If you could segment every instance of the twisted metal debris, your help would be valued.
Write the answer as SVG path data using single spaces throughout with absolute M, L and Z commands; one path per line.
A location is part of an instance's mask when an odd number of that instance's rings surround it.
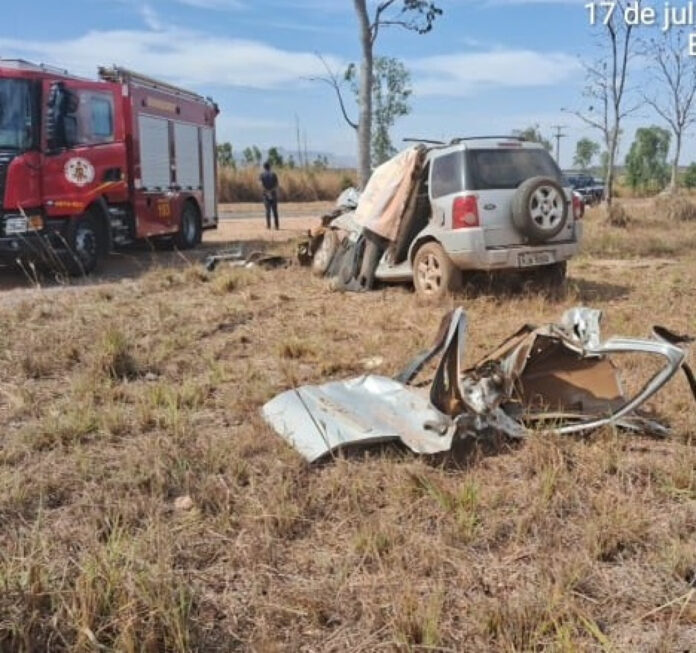
M 263 416 L 275 431 L 311 462 L 345 448 L 382 442 L 399 441 L 417 454 L 433 454 L 449 450 L 456 439 L 503 434 L 512 438 L 524 438 L 534 429 L 557 434 L 586 433 L 608 425 L 664 437 L 670 433 L 668 426 L 639 409 L 682 369 L 696 401 L 696 379 L 686 360 L 687 348 L 693 339 L 673 333 L 663 327 L 655 327 L 650 339 L 613 337 L 602 343 L 600 332 L 601 311 L 579 306 L 566 312 L 559 323 L 538 327 L 524 326 L 471 368 L 463 369 L 468 319 L 461 307 L 444 318 L 432 347 L 411 360 L 395 379 L 372 375 L 316 386 L 305 386 L 280 394 L 262 407 Z M 626 396 L 614 358 L 628 354 L 644 354 L 660 360 L 662 364 L 633 397 Z M 425 366 L 439 355 L 440 359 L 428 393 L 412 385 Z

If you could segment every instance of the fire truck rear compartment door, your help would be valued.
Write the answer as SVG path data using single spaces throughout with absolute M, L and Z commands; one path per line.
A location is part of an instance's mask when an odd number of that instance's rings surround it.
M 181 188 L 187 190 L 198 190 L 201 184 L 201 172 L 199 148 L 198 127 L 193 125 L 179 123 L 175 123 L 174 128 L 175 150 L 177 178 L 177 185 Z
M 171 165 L 168 120 L 144 115 L 140 115 L 138 120 L 142 187 L 147 190 L 160 190 L 169 189 L 171 182 Z
M 216 216 L 216 192 L 215 169 L 215 161 L 214 134 L 212 129 L 208 128 L 201 128 L 201 137 L 203 165 L 203 181 L 204 203 L 204 218 L 212 218 Z

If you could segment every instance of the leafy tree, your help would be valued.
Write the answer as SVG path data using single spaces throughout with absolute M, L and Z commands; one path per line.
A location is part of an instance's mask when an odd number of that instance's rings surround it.
M 277 147 L 271 147 L 268 151 L 267 161 L 274 167 L 279 168 L 284 167 L 284 160 L 282 156 L 279 152 Z
M 640 187 L 644 190 L 659 190 L 665 187 L 669 178 L 669 170 L 667 162 L 671 137 L 671 133 L 667 130 L 657 126 L 652 126 L 647 128 L 639 128 L 636 132 L 635 139 L 626 158 L 626 174 L 628 183 L 634 190 Z
M 593 62 L 588 60 L 583 62 L 586 76 L 586 86 L 583 94 L 588 101 L 588 105 L 582 110 L 568 110 L 574 115 L 602 134 L 607 155 L 604 197 L 607 204 L 607 215 L 611 214 L 615 168 L 622 121 L 632 112 L 638 108 L 639 104 L 627 105 L 628 99 L 627 84 L 635 50 L 635 25 L 627 23 L 623 18 L 629 0 L 616 0 L 612 14 L 598 20 L 595 29 L 599 30 L 598 41 L 601 53 L 598 59 Z
M 217 156 L 218 164 L 222 167 L 229 167 L 234 168 L 235 164 L 232 145 L 228 142 L 218 144 L 217 149 Z
M 401 61 L 392 57 L 376 57 L 374 63 L 373 90 L 372 94 L 373 112 L 373 130 L 371 148 L 371 161 L 373 166 L 377 166 L 392 157 L 396 152 L 390 136 L 390 131 L 397 118 L 410 114 L 410 107 L 408 100 L 412 92 L 410 85 L 410 73 Z M 350 64 L 345 74 L 345 79 L 351 83 L 355 94 L 359 99 L 359 83 L 356 64 Z
M 257 146 L 250 146 L 252 147 L 247 147 L 243 150 L 242 154 L 245 165 L 260 165 L 262 158 L 262 154 L 260 150 Z
M 678 172 L 683 140 L 687 128 L 696 122 L 696 61 L 689 55 L 682 31 L 674 29 L 667 32 L 659 39 L 651 39 L 645 51 L 652 61 L 653 77 L 656 83 L 649 86 L 657 86 L 654 95 L 644 94 L 645 100 L 668 125 L 675 139 L 675 145 L 670 184 L 670 192 L 676 192 L 678 185 Z
M 683 180 L 684 186 L 689 189 L 696 188 L 696 163 L 691 163 L 688 167 L 684 175 Z
M 550 141 L 542 135 L 538 123 L 537 125 L 533 125 L 521 130 L 513 130 L 513 133 L 528 142 L 534 142 L 542 144 L 546 150 L 550 152 L 552 149 L 552 145 Z
M 312 167 L 318 170 L 326 170 L 329 166 L 329 158 L 325 155 L 318 154 L 312 164 Z
M 374 49 L 381 28 L 398 27 L 421 34 L 431 31 L 434 21 L 444 12 L 429 0 L 380 0 L 368 9 L 368 0 L 353 0 L 358 21 L 362 58 L 360 67 L 359 100 L 360 114 L 356 127 L 358 135 L 358 161 L 359 185 L 363 188 L 369 178 L 371 170 L 373 105 Z
M 574 165 L 583 170 L 588 170 L 591 166 L 594 159 L 600 152 L 600 148 L 599 144 L 587 138 L 581 138 L 576 145 L 576 152 L 574 158 Z

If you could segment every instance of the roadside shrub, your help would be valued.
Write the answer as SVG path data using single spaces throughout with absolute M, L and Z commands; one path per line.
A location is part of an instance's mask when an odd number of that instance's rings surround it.
M 627 228 L 631 221 L 631 218 L 623 205 L 614 201 L 607 210 L 607 221 L 610 226 L 621 228 Z
M 334 201 L 344 189 L 357 184 L 355 173 L 349 170 L 333 169 L 320 170 L 310 168 L 304 169 L 277 168 L 276 172 L 279 179 L 279 201 L 299 202 L 326 201 Z M 223 203 L 234 202 L 261 202 L 262 198 L 258 168 L 252 166 L 243 168 L 220 167 L 218 174 L 219 201 Z
M 691 163 L 688 167 L 686 171 L 683 176 L 683 185 L 688 189 L 692 189 L 696 188 L 696 163 Z
M 653 203 L 654 212 L 665 216 L 668 220 L 684 222 L 689 221 L 696 221 L 696 205 L 683 195 L 663 195 L 656 198 Z
M 125 335 L 119 330 L 111 327 L 104 335 L 99 347 L 96 351 L 98 369 L 109 377 L 116 380 L 137 378 L 140 372 L 140 367 L 132 352 L 131 344 Z
M 354 173 L 350 173 L 344 172 L 341 176 L 340 184 L 343 191 L 349 188 L 357 186 L 357 180 Z

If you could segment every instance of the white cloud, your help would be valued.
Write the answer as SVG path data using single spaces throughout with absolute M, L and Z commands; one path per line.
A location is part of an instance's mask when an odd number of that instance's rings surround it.
M 90 31 L 75 39 L 56 41 L 0 38 L 0 50 L 4 55 L 48 62 L 82 75 L 92 76 L 97 66 L 113 63 L 182 85 L 197 87 L 245 87 L 266 90 L 285 88 L 296 89 L 302 78 L 326 74 L 323 65 L 312 52 L 281 49 L 259 41 L 213 36 L 198 31 L 165 25 L 147 3 L 140 9 L 148 29 Z M 415 93 L 420 96 L 466 96 L 486 88 L 509 88 L 547 86 L 562 83 L 581 69 L 577 58 L 564 53 L 543 53 L 532 50 L 495 49 L 487 51 L 470 51 L 420 58 L 406 62 L 413 74 Z M 328 55 L 324 58 L 333 70 L 342 70 L 346 64 L 338 57 Z M 195 2 L 212 2 L 218 0 L 189 0 Z
M 33 60 L 46 61 L 79 74 L 93 75 L 97 65 L 115 62 L 122 66 L 184 85 L 203 86 L 239 86 L 263 89 L 281 88 L 299 84 L 302 77 L 321 75 L 325 72 L 322 64 L 313 53 L 283 50 L 258 41 L 216 37 L 186 29 L 162 27 L 152 15 L 151 30 L 91 31 L 76 39 L 54 41 L 0 38 L 0 48 L 4 56 L 18 56 Z M 340 70 L 345 64 L 333 57 L 327 57 L 329 65 Z
M 144 22 L 148 28 L 155 31 L 159 31 L 163 29 L 163 24 L 155 10 L 149 4 L 145 4 L 139 7 L 139 10 Z
M 237 0 L 175 0 L 180 4 L 186 5 L 191 7 L 203 9 L 218 10 L 236 10 L 244 8 L 244 6 L 241 1 Z
M 216 128 L 219 142 L 223 142 L 227 140 L 239 143 L 240 135 L 244 134 L 250 140 L 255 140 L 262 142 L 280 137 L 285 137 L 293 131 L 292 119 L 285 122 L 281 120 L 271 120 L 250 116 L 246 116 L 223 111 L 216 120 Z
M 577 58 L 564 53 L 544 53 L 531 50 L 498 50 L 487 52 L 469 52 L 427 57 L 411 61 L 407 64 L 414 73 L 414 90 L 419 95 L 467 96 L 483 88 L 503 87 L 505 88 L 547 86 L 558 84 L 566 80 L 581 69 Z

